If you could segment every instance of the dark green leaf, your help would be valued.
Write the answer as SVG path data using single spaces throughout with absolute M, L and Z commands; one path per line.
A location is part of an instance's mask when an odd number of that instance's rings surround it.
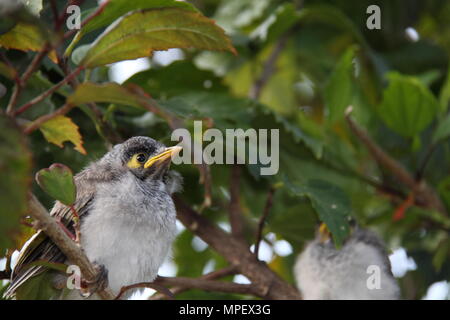
M 76 189 L 73 177 L 72 172 L 67 166 L 60 164 L 52 164 L 49 168 L 41 169 L 36 175 L 36 180 L 42 189 L 48 194 L 55 199 L 67 205 L 71 205 L 75 202 L 76 196 Z

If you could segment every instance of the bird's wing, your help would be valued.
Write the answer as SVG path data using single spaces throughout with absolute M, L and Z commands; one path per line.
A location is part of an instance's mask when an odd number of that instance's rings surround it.
M 56 263 L 62 263 L 67 259 L 60 250 L 42 231 L 38 231 L 27 243 L 22 249 L 17 262 L 14 268 L 11 279 L 11 283 L 8 289 L 5 293 L 5 297 L 11 297 L 14 293 L 24 282 L 32 277 L 36 276 L 47 270 L 46 266 L 40 265 L 34 265 L 30 266 L 33 262 L 42 261 Z M 94 196 L 94 188 L 91 186 L 83 186 L 82 192 L 78 192 L 76 201 L 74 206 L 80 218 L 88 213 Z M 66 226 L 68 230 L 74 232 L 73 221 L 72 219 L 73 215 L 72 210 L 67 206 L 57 201 L 50 214 L 55 217 L 59 217 L 62 224 Z

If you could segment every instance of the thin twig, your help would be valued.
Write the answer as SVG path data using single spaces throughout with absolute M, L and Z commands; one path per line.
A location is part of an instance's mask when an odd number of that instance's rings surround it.
M 21 77 L 16 80 L 16 84 L 14 88 L 6 110 L 6 114 L 10 115 L 13 113 L 13 109 L 18 100 L 19 97 L 22 90 L 31 76 L 36 70 L 39 66 L 44 58 L 50 50 L 51 46 L 47 41 L 44 46 L 40 52 L 36 54 L 30 64 Z
M 58 116 L 61 116 L 67 114 L 74 106 L 68 103 L 67 103 L 60 108 L 49 114 L 44 115 L 38 118 L 32 122 L 25 128 L 23 132 L 26 134 L 29 134 L 39 128 L 44 123 Z
M 208 280 L 214 280 L 222 278 L 231 275 L 236 274 L 236 267 L 232 266 L 228 266 L 228 267 L 208 273 L 199 277 L 199 279 Z M 190 287 L 182 286 L 175 286 L 170 289 L 170 290 L 174 296 L 181 293 L 191 289 Z M 150 297 L 149 296 L 149 300 L 159 300 L 163 298 L 164 296 L 160 294 L 157 294 Z
M 240 202 L 240 195 L 241 173 L 242 167 L 237 164 L 233 164 L 231 168 L 230 187 L 229 219 L 231 227 L 232 235 L 241 241 L 245 241 L 243 233 L 244 226 Z
M 352 108 L 351 106 L 346 109 L 346 119 L 350 128 L 355 135 L 367 148 L 380 167 L 384 167 L 400 182 L 413 191 L 420 203 L 427 208 L 436 210 L 441 213 L 447 216 L 447 213 L 444 206 L 434 190 L 424 181 L 416 181 L 412 175 L 398 162 L 388 154 L 361 128 L 357 124 L 351 117 Z
M 272 75 L 276 70 L 275 65 L 278 58 L 281 53 L 285 47 L 289 38 L 291 32 L 289 30 L 279 38 L 274 47 L 269 57 L 266 61 L 263 67 L 263 70 L 260 76 L 253 84 L 249 92 L 248 96 L 252 99 L 258 100 L 261 94 L 264 87 Z
M 229 293 L 246 294 L 261 296 L 260 292 L 256 290 L 254 286 L 245 284 L 241 284 L 230 282 L 221 281 L 213 280 L 207 280 L 198 278 L 176 277 L 158 277 L 155 281 L 156 283 L 167 286 L 179 286 L 188 287 L 192 289 L 199 289 L 207 291 L 212 291 Z
M 170 290 L 159 284 L 154 282 L 140 282 L 142 283 L 137 283 L 135 284 L 122 287 L 119 293 L 115 298 L 115 300 L 119 300 L 123 295 L 126 292 L 132 289 L 141 288 L 148 288 L 156 290 L 156 291 L 161 293 L 170 299 L 174 299 L 174 296 Z
M 52 87 L 38 96 L 34 98 L 27 103 L 18 108 L 12 115 L 16 116 L 24 112 L 31 107 L 36 104 L 40 102 L 53 93 L 63 85 L 70 81 L 70 80 L 78 75 L 78 74 L 83 68 L 82 66 L 78 66 L 74 71 Z
M 71 262 L 79 267 L 85 280 L 89 282 L 94 282 L 97 278 L 97 270 L 91 263 L 85 254 L 81 249 L 58 225 L 56 221 L 47 211 L 34 195 L 30 193 L 29 206 L 30 215 L 37 221 L 37 227 L 43 231 L 58 247 Z M 115 296 L 109 287 L 104 288 L 96 293 L 103 299 L 111 300 L 115 298 Z
M 259 251 L 260 245 L 262 238 L 262 234 L 265 223 L 271 208 L 272 208 L 273 202 L 273 196 L 275 192 L 275 187 L 271 186 L 268 193 L 263 213 L 259 221 L 258 226 L 255 245 L 254 252 L 254 253 L 257 259 L 259 256 Z

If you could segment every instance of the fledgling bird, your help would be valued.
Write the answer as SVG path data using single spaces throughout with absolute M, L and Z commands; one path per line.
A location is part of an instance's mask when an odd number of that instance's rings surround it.
M 161 143 L 148 137 L 133 137 L 123 143 L 117 145 L 100 159 L 87 167 L 73 178 L 77 187 L 75 207 L 80 218 L 80 244 L 90 261 L 106 270 L 109 287 L 117 294 L 123 286 L 154 280 L 161 265 L 168 254 L 175 236 L 176 226 L 176 213 L 171 194 L 181 189 L 181 177 L 178 173 L 168 170 L 171 158 L 182 149 L 178 146 L 167 148 Z M 29 243 L 22 249 L 17 263 L 13 271 L 11 283 L 6 293 L 6 297 L 13 297 L 16 290 L 29 280 L 45 272 L 52 272 L 39 265 L 26 268 L 34 261 L 42 260 L 70 264 L 60 250 L 43 232 L 39 231 Z M 71 210 L 57 201 L 50 214 L 61 219 L 70 231 L 74 231 Z M 81 294 L 78 290 L 59 290 L 55 299 L 81 299 Z M 59 289 L 65 287 L 66 275 L 56 273 L 51 280 L 56 284 L 63 284 Z M 133 291 L 129 291 L 124 297 L 129 297 Z M 95 294 L 90 298 L 96 298 Z
M 319 229 L 315 239 L 307 245 L 297 259 L 294 269 L 294 273 L 298 287 L 302 294 L 304 299 L 309 300 L 388 300 L 399 299 L 399 288 L 391 272 L 391 266 L 384 246 L 380 238 L 374 233 L 368 230 L 357 227 L 346 241 L 341 249 L 336 249 L 324 224 Z

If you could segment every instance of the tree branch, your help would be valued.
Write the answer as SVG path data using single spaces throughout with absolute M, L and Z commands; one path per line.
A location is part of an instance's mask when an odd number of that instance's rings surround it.
M 225 268 L 208 273 L 199 277 L 199 279 L 208 280 L 213 280 L 225 277 L 231 275 L 236 274 L 236 269 L 234 266 L 230 266 Z M 172 295 L 176 295 L 191 289 L 190 287 L 182 286 L 176 286 L 171 288 Z M 163 296 L 161 295 L 154 295 L 149 298 L 149 300 L 159 300 L 163 298 Z
M 245 242 L 243 231 L 244 226 L 240 202 L 240 190 L 241 176 L 242 170 L 241 166 L 237 164 L 233 164 L 231 168 L 230 187 L 230 194 L 229 215 L 229 219 L 231 227 L 232 234 L 235 238 Z
M 256 257 L 257 259 L 259 255 L 259 249 L 262 238 L 262 234 L 265 222 L 267 218 L 273 203 L 273 197 L 275 190 L 275 189 L 272 185 L 268 193 L 266 202 L 263 213 L 259 221 L 258 226 L 256 239 L 254 253 Z
M 250 279 L 255 289 L 256 295 L 268 299 L 300 299 L 300 293 L 293 287 L 284 281 L 263 262 L 257 260 L 254 254 L 249 250 L 248 246 L 227 233 L 196 212 L 177 196 L 175 196 L 174 200 L 177 210 L 178 218 L 190 231 L 194 233 L 207 243 L 222 256 L 233 266 L 235 266 L 237 271 Z
M 33 194 L 30 194 L 29 205 L 30 215 L 35 219 L 37 224 L 36 227 L 40 229 L 47 234 L 47 235 L 58 247 L 71 262 L 79 267 L 85 280 L 92 283 L 97 277 L 97 271 L 88 259 L 84 252 L 77 245 L 60 227 L 54 219 L 37 199 Z M 109 287 L 98 291 L 97 294 L 103 299 L 111 300 L 115 298 L 115 296 Z
M 251 99 L 258 100 L 262 92 L 262 90 L 274 72 L 276 71 L 275 66 L 277 60 L 279 56 L 285 47 L 289 38 L 291 32 L 288 31 L 279 38 L 274 47 L 269 57 L 264 64 L 262 73 L 261 73 L 260 77 L 256 79 L 251 88 L 248 95 Z
M 214 280 L 209 280 L 198 278 L 176 277 L 159 277 L 154 281 L 158 284 L 166 286 L 180 286 L 187 287 L 193 289 L 199 289 L 207 291 L 212 291 L 229 293 L 248 294 L 260 296 L 260 291 L 256 290 L 254 286 L 245 284 L 239 284 L 231 282 L 227 282 Z
M 398 162 L 388 154 L 361 128 L 357 124 L 351 117 L 352 108 L 350 105 L 346 111 L 346 119 L 350 128 L 355 135 L 367 148 L 380 167 L 384 167 L 386 169 L 398 180 L 413 191 L 419 204 L 427 208 L 436 210 L 441 213 L 447 216 L 448 215 L 442 202 L 434 190 L 424 181 L 416 181 L 412 175 Z
M 148 288 L 153 289 L 159 292 L 160 292 L 166 296 L 170 299 L 174 299 L 174 296 L 170 290 L 159 284 L 154 282 L 140 282 L 142 283 L 137 283 L 135 284 L 122 287 L 119 293 L 115 298 L 115 300 L 119 300 L 123 295 L 126 291 L 133 289 L 140 288 Z
M 75 77 L 83 68 L 82 66 L 77 67 L 72 73 L 68 75 L 62 80 L 46 91 L 42 93 L 38 96 L 34 98 L 27 103 L 18 108 L 14 113 L 13 111 L 13 115 L 16 116 L 24 112 L 32 106 L 40 102 L 49 96 L 63 85 L 70 81 L 71 81 L 71 79 Z
M 64 115 L 68 113 L 74 106 L 70 104 L 67 103 L 60 108 L 49 114 L 44 115 L 40 117 L 35 120 L 24 129 L 24 134 L 29 134 L 37 129 L 44 123 L 58 116 Z

